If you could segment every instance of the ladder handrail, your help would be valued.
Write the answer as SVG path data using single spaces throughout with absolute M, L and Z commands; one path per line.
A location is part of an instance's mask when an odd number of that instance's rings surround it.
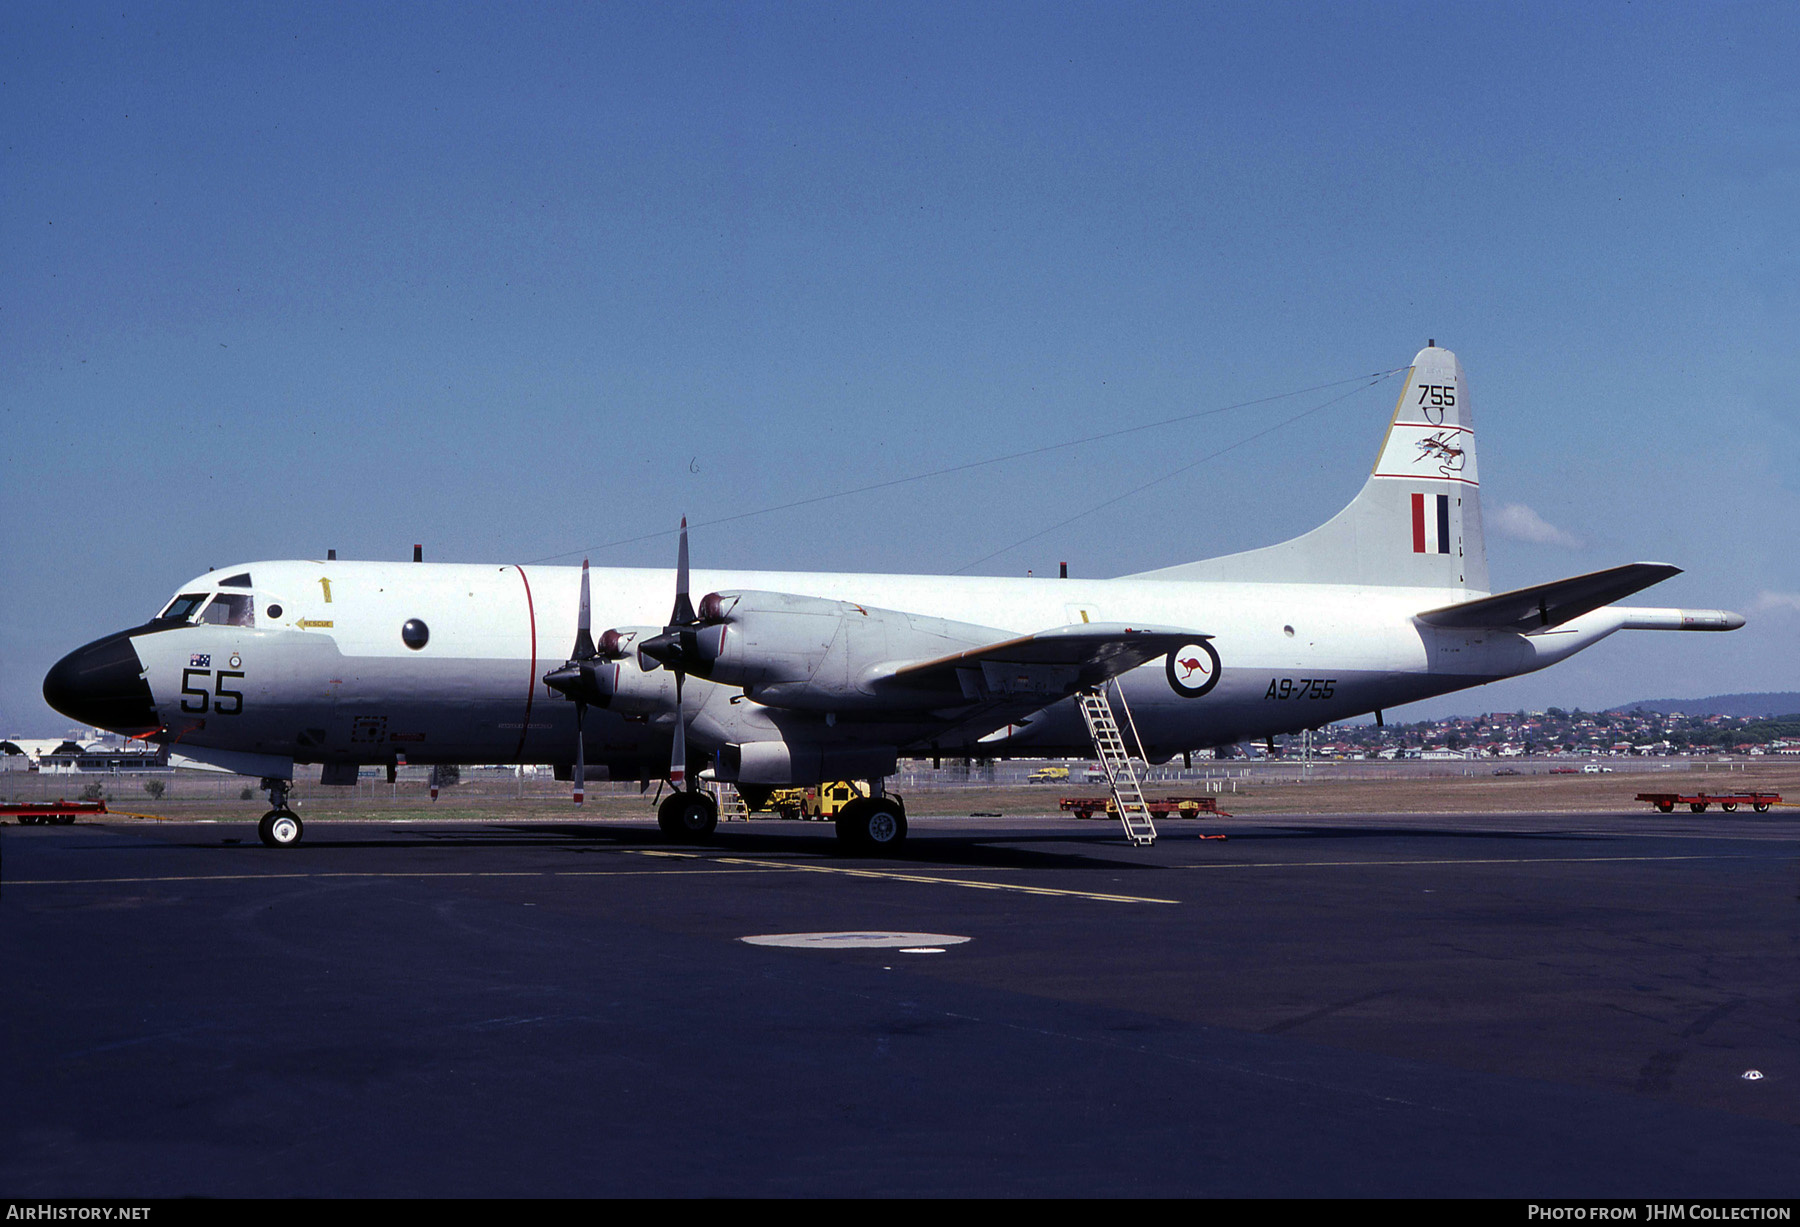
M 1114 805 L 1128 839 L 1135 845 L 1146 846 L 1155 842 L 1156 831 L 1119 725 L 1102 688 L 1082 692 L 1078 697 L 1078 703 L 1108 782 Z
M 1135 719 L 1129 705 L 1128 700 L 1118 679 L 1114 678 L 1111 683 L 1118 696 L 1126 717 L 1126 723 L 1133 735 L 1133 739 L 1137 744 L 1140 759 L 1148 766 L 1149 760 L 1135 724 Z

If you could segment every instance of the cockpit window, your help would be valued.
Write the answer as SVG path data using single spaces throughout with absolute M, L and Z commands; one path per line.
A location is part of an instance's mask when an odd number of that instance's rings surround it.
M 194 614 L 208 599 L 208 593 L 180 594 L 159 616 L 159 620 L 189 621 Z
M 250 573 L 244 572 L 217 581 L 218 585 L 222 587 L 251 588 L 253 586 Z
M 203 613 L 201 621 L 206 624 L 248 627 L 255 625 L 252 596 L 246 595 L 220 593 L 214 597 Z

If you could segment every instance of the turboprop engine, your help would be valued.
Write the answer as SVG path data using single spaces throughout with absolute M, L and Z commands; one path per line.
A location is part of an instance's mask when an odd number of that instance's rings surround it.
M 1005 632 L 986 627 L 840 601 L 777 592 L 735 591 L 709 593 L 699 604 L 689 667 L 695 674 L 721 684 L 741 687 L 748 698 L 770 707 L 830 712 L 891 711 L 907 702 L 903 690 L 889 681 L 896 665 L 935 659 L 1007 638 Z M 921 706 L 943 702 L 941 693 L 920 693 Z
M 675 702 L 675 684 L 672 674 L 652 662 L 644 661 L 632 647 L 659 632 L 655 627 L 627 627 L 608 630 L 599 638 L 594 656 L 565 668 L 579 675 L 555 687 L 580 701 L 628 715 L 658 714 L 671 710 Z

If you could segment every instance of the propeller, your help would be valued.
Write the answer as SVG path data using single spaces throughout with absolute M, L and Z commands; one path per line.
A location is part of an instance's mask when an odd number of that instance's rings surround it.
M 599 657 L 591 633 L 589 562 L 584 558 L 581 574 L 577 634 L 570 659 L 565 665 L 544 675 L 543 682 L 576 703 L 577 739 L 573 779 L 573 802 L 578 806 L 584 802 L 585 759 L 583 730 L 586 710 L 590 702 L 605 702 L 605 697 L 596 684 L 593 662 Z
M 646 672 L 661 665 L 674 675 L 676 702 L 670 781 L 679 791 L 687 788 L 684 682 L 689 672 L 705 672 L 706 662 L 699 649 L 699 630 L 720 619 L 697 617 L 690 595 L 687 521 L 681 521 L 675 599 L 669 620 L 660 633 L 638 644 L 638 663 Z M 581 734 L 588 705 L 610 705 L 616 692 L 617 676 L 604 663 L 623 659 L 634 632 L 605 631 L 597 647 L 591 631 L 589 572 L 587 560 L 583 562 L 577 635 L 569 662 L 545 675 L 543 683 L 577 703 L 577 744 L 575 764 L 575 804 L 583 801 L 584 748 Z
M 660 634 L 644 641 L 639 648 L 640 665 L 649 660 L 668 669 L 674 675 L 676 694 L 676 719 L 674 728 L 670 781 L 678 790 L 687 788 L 685 721 L 683 690 L 686 674 L 701 662 L 698 643 L 698 631 L 705 624 L 696 615 L 689 593 L 689 551 L 686 520 L 683 516 L 680 530 L 675 600 L 668 623 Z

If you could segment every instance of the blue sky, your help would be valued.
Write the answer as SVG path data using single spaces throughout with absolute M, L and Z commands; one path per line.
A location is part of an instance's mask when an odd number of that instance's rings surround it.
M 0 593 L 0 734 L 53 735 L 66 727 L 39 696 L 42 672 L 67 649 L 148 616 L 184 579 L 217 563 L 340 552 L 351 557 L 530 562 L 789 502 L 1404 365 L 1429 336 L 1458 351 L 1473 382 L 1494 586 L 1512 587 L 1642 558 L 1687 568 L 1639 603 L 1736 608 L 1752 621 L 1733 636 L 1623 634 L 1551 671 L 1412 708 L 1394 717 L 1800 688 L 1800 310 L 1799 8 L 1782 4 L 1410 5 L 143 5 L 0 7 L 0 426 L 6 581 Z M 1265 544 L 1318 524 L 1356 493 L 1393 405 L 1392 383 L 1361 392 L 1127 501 L 1008 550 L 1044 528 L 1324 402 L 1327 392 L 700 530 L 693 549 L 706 564 L 828 570 L 1120 574 Z M 674 545 L 665 536 L 594 552 L 595 563 L 667 565 Z

